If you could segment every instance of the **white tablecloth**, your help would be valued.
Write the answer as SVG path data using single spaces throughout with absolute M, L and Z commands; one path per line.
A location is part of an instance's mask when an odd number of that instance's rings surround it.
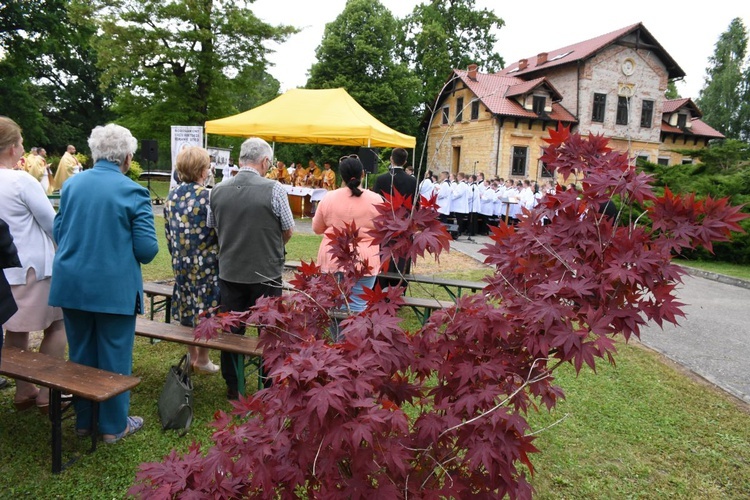
M 286 184 L 282 184 L 282 185 L 289 195 L 304 197 L 305 196 L 310 196 L 310 200 L 314 202 L 322 200 L 328 191 L 325 189 L 319 189 L 304 187 L 297 187 Z

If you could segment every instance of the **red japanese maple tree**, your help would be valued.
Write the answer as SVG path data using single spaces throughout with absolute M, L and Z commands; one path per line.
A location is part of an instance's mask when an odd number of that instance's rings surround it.
M 332 255 L 348 269 L 338 280 L 311 263 L 303 265 L 292 281 L 296 290 L 279 298 L 262 299 L 250 312 L 208 318 L 198 327 L 200 336 L 238 322 L 259 326 L 265 364 L 273 385 L 235 404 L 231 415 L 217 411 L 212 446 L 205 451 L 195 443 L 187 454 L 170 453 L 163 462 L 143 464 L 129 493 L 143 498 L 466 498 L 531 497 L 525 471 L 534 471 L 529 454 L 537 452 L 525 414 L 541 405 L 551 409 L 564 394 L 554 383 L 554 369 L 564 363 L 595 369 L 598 358 L 612 362 L 617 334 L 627 339 L 648 321 L 675 323 L 682 314 L 674 291 L 682 273 L 670 260 L 677 251 L 726 240 L 745 216 L 722 200 L 675 196 L 668 190 L 660 199 L 652 193 L 649 176 L 639 173 L 625 155 L 610 150 L 603 137 L 583 138 L 562 127 L 551 131 L 542 160 L 562 176 L 576 175 L 583 189 L 547 195 L 536 209 L 526 212 L 518 226 L 493 228 L 492 243 L 481 250 L 495 270 L 482 293 L 460 298 L 453 308 L 436 312 L 418 331 L 405 331 L 397 313 L 403 301 L 400 288 L 366 291 L 369 308 L 342 321 L 343 342 L 333 344 L 328 336 L 332 310 L 346 309 L 345 297 L 357 279 L 371 270 L 355 251 L 359 230 L 353 225 L 332 234 Z M 373 235 L 389 256 L 414 258 L 448 248 L 449 237 L 435 215 L 435 200 L 422 199 L 419 211 L 412 207 L 411 199 L 396 195 L 381 206 Z M 617 218 L 600 213 L 599 207 L 615 198 L 621 208 Z M 651 226 L 631 218 L 630 206 L 646 207 Z

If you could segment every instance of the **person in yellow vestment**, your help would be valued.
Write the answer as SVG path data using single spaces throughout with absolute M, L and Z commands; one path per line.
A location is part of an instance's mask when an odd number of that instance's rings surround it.
M 307 181 L 309 174 L 309 169 L 303 167 L 301 162 L 299 162 L 295 171 L 295 175 L 296 179 L 294 185 L 303 187 L 307 186 Z
M 322 187 L 327 190 L 331 191 L 336 189 L 336 174 L 331 168 L 330 162 L 324 162 L 324 169 L 322 173 Z
M 308 185 L 314 188 L 318 188 L 322 187 L 323 173 L 319 166 L 318 166 L 312 158 L 309 162 L 309 178 Z
M 39 155 L 37 147 L 33 147 L 30 153 L 26 159 L 26 169 L 37 181 L 41 182 L 46 173 L 46 163 L 43 157 Z
M 81 164 L 75 156 L 76 152 L 76 148 L 72 145 L 68 145 L 66 152 L 60 160 L 57 169 L 54 180 L 54 189 L 59 190 L 67 179 L 81 171 Z
M 291 184 L 291 177 L 286 167 L 284 162 L 279 160 L 276 167 L 277 169 L 277 179 L 279 183 L 286 184 Z

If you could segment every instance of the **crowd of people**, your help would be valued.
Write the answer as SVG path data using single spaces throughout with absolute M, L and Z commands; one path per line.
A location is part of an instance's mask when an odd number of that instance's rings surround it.
M 0 284 L 0 319 L 7 334 L 5 344 L 28 349 L 29 332 L 43 331 L 40 352 L 62 358 L 67 345 L 70 361 L 126 375 L 131 374 L 136 316 L 144 311 L 141 265 L 150 262 L 159 251 L 149 190 L 126 177 L 138 144 L 128 129 L 114 124 L 94 128 L 88 142 L 94 167 L 81 172 L 71 145 L 52 180 L 39 148 L 24 160 L 29 169 L 18 168 L 24 152 L 21 130 L 10 118 L 0 117 L 0 262 L 4 270 Z M 361 229 L 372 228 L 378 204 L 394 193 L 436 195 L 442 217 L 455 215 L 466 231 L 476 224 L 472 214 L 478 214 L 479 232 L 491 217 L 503 214 L 502 200 L 518 199 L 518 207 L 532 207 L 543 194 L 528 181 L 522 183 L 442 172 L 436 180 L 429 171 L 420 184 L 407 166 L 407 151 L 397 147 L 391 153 L 389 171 L 377 177 L 371 190 L 363 188 L 364 166 L 356 154 L 340 158 L 337 169 L 342 181 L 339 189 L 329 161 L 320 169 L 313 161 L 287 169 L 281 160 L 274 164 L 272 147 L 260 138 L 249 138 L 241 145 L 238 166 L 211 189 L 212 161 L 207 151 L 199 146 L 182 148 L 175 163 L 179 184 L 170 191 L 164 206 L 164 229 L 174 277 L 171 316 L 182 325 L 195 326 L 202 316 L 221 311 L 245 311 L 263 296 L 280 296 L 286 244 L 292 238 L 295 224 L 283 182 L 331 190 L 320 202 L 312 222 L 313 231 L 324 236 L 316 259 L 324 272 L 341 273 L 329 254 L 331 229 L 353 222 Z M 100 404 L 99 426 L 104 442 L 114 443 L 144 426 L 143 418 L 130 415 L 129 391 Z M 223 374 L 229 400 L 239 398 L 235 355 L 222 352 L 218 366 L 211 361 L 208 349 L 191 348 L 191 362 L 196 373 Z M 350 312 L 362 311 L 367 304 L 359 297 L 364 287 L 372 288 L 380 268 L 380 249 L 364 230 L 358 240 L 358 254 L 369 261 L 371 269 L 346 298 Z M 44 413 L 49 407 L 49 390 L 18 380 L 13 403 L 19 412 L 35 406 Z M 92 431 L 92 403 L 75 398 L 76 432 L 83 437 Z M 55 186 L 59 175 L 62 189 L 57 213 L 49 201 L 43 178 Z M 388 270 L 409 273 L 411 263 L 393 258 Z M 244 327 L 235 327 L 231 333 L 244 334 Z M 42 180 L 33 175 L 42 170 Z M 332 329 L 335 341 L 339 331 Z
M 470 238 L 478 234 L 488 234 L 490 225 L 495 224 L 501 219 L 505 220 L 510 224 L 517 224 L 524 208 L 530 210 L 535 207 L 546 193 L 554 193 L 556 189 L 555 180 L 549 180 L 542 186 L 529 180 L 517 180 L 498 178 L 487 179 L 482 172 L 469 175 L 462 172 L 455 174 L 443 171 L 437 176 L 428 170 L 419 186 L 419 195 L 427 198 L 436 194 L 440 218 L 444 223 L 453 222 L 458 225 L 458 234 L 465 234 Z

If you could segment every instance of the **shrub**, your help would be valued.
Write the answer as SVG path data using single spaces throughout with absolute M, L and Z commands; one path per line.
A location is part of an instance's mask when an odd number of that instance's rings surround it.
M 666 188 L 663 197 L 653 195 L 650 177 L 636 170 L 623 154 L 610 151 L 603 137 L 582 138 L 563 127 L 552 131 L 542 160 L 565 177 L 575 173 L 582 181 L 582 191 L 549 195 L 515 227 L 501 226 L 493 231 L 493 243 L 482 250 L 495 269 L 482 294 L 461 297 L 453 308 L 435 313 L 421 329 L 405 332 L 396 313 L 403 301 L 400 288 L 366 290 L 369 309 L 342 322 L 343 341 L 334 345 L 328 337 L 329 309 L 346 307 L 344 296 L 368 267 L 352 249 L 360 231 L 353 225 L 332 234 L 332 255 L 347 268 L 340 283 L 311 263 L 303 265 L 292 282 L 297 290 L 278 298 L 261 299 L 250 311 L 206 318 L 195 332 L 201 338 L 240 322 L 257 326 L 272 386 L 236 403 L 232 415 L 216 412 L 214 443 L 206 452 L 196 443 L 183 457 L 172 451 L 162 462 L 142 465 L 130 494 L 146 498 L 407 498 L 528 498 L 532 493 L 525 474 L 533 471 L 534 433 L 525 419 L 528 412 L 553 407 L 564 394 L 554 383 L 554 370 L 565 363 L 595 369 L 598 359 L 614 362 L 614 337 L 637 335 L 646 321 L 673 322 L 682 314 L 674 292 L 682 271 L 670 262 L 673 252 L 727 239 L 745 216 L 722 200 L 675 196 Z M 448 247 L 449 237 L 435 217 L 435 199 L 422 201 L 422 209 L 414 211 L 410 199 L 397 194 L 380 206 L 373 237 L 381 244 L 384 263 L 392 256 L 414 258 L 429 251 L 437 256 Z M 615 220 L 597 212 L 599 207 L 612 197 L 619 197 L 622 214 Z M 647 205 L 652 225 L 645 228 L 627 212 L 634 203 Z

